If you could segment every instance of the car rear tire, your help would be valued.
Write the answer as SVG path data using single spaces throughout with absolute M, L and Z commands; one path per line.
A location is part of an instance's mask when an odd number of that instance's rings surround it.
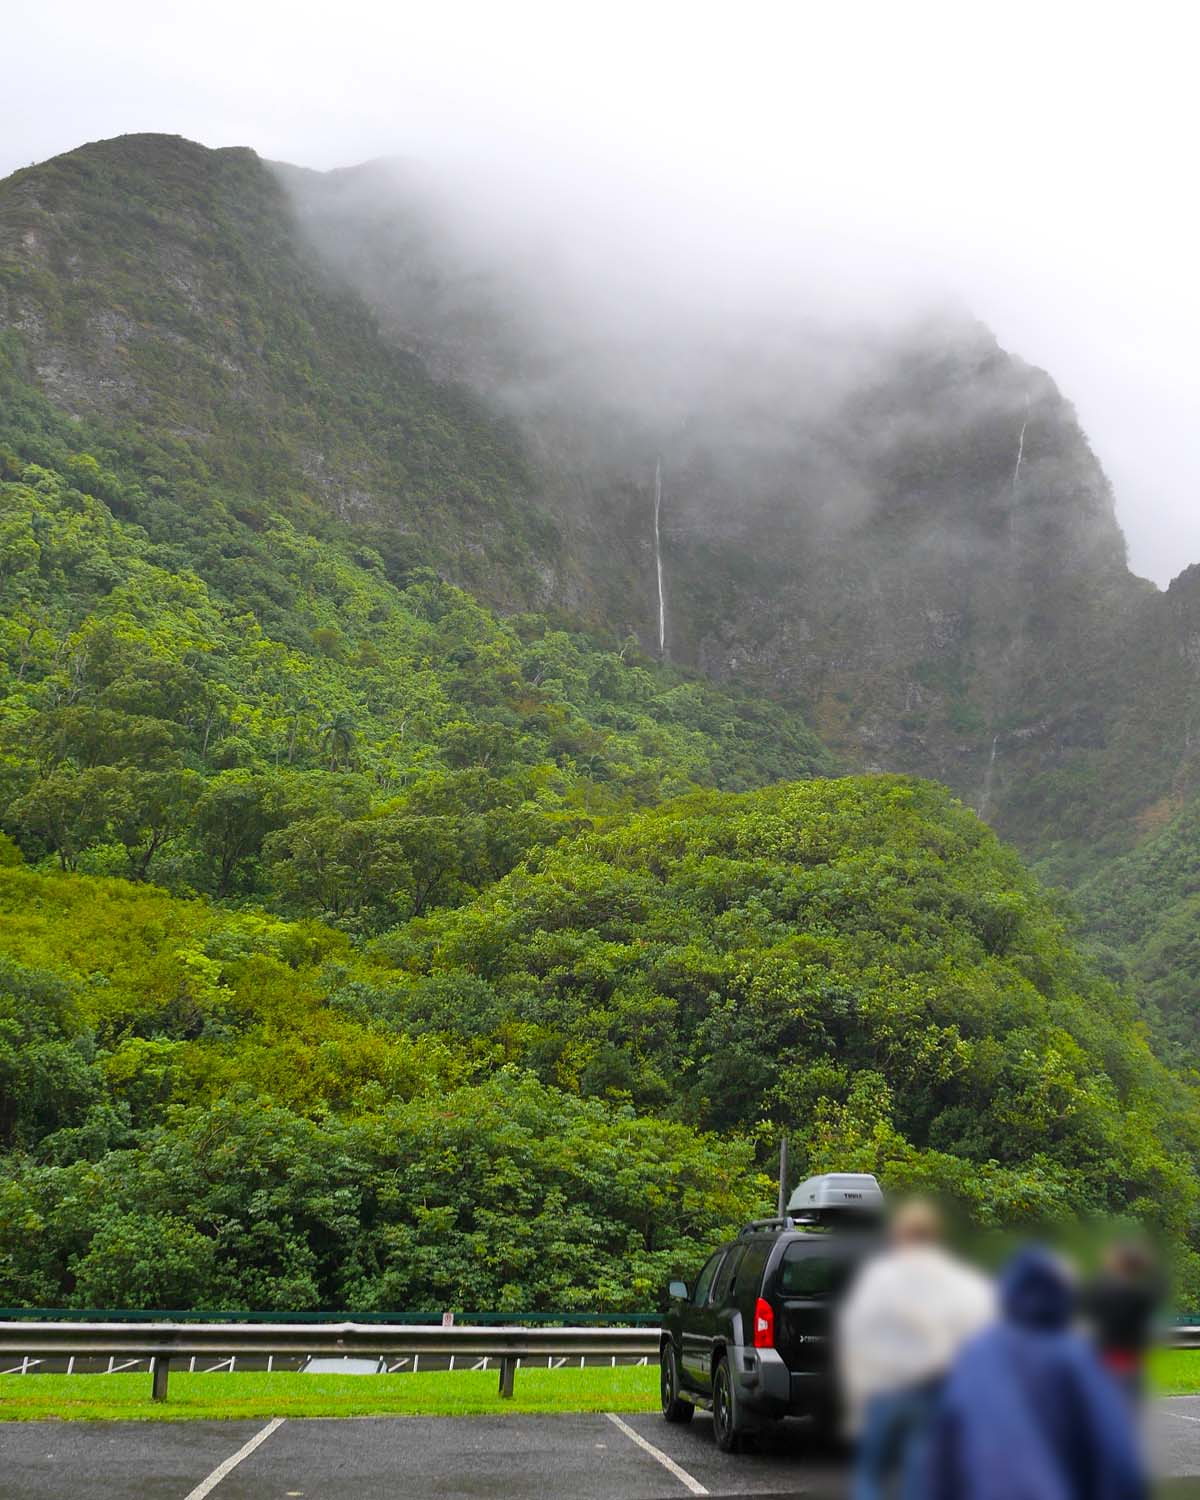
M 733 1380 L 727 1359 L 720 1355 L 713 1370 L 713 1399 L 712 1410 L 714 1437 L 717 1447 L 723 1452 L 731 1453 L 739 1451 L 742 1435 L 739 1424 Z
M 678 1367 L 673 1344 L 668 1341 L 663 1345 L 660 1355 L 660 1391 L 663 1418 L 669 1423 L 684 1424 L 691 1421 L 695 1410 L 694 1404 L 681 1398 Z

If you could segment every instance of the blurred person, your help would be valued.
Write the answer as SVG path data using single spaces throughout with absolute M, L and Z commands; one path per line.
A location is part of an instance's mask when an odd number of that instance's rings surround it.
M 868 1263 L 851 1289 L 838 1321 L 838 1354 L 848 1426 L 859 1437 L 852 1500 L 875 1500 L 888 1494 L 897 1480 L 904 1500 L 927 1500 L 926 1437 L 941 1383 L 963 1343 L 994 1319 L 995 1301 L 991 1283 L 944 1248 L 942 1219 L 932 1203 L 915 1199 L 899 1208 L 892 1221 L 889 1248 Z
M 1000 1284 L 1000 1320 L 965 1346 L 947 1381 L 929 1434 L 929 1500 L 1142 1500 L 1148 1493 L 1132 1413 L 1089 1342 L 1071 1328 L 1077 1300 L 1069 1268 L 1057 1257 L 1037 1247 L 1021 1251 L 1007 1267 Z
M 1146 1357 L 1152 1338 L 1154 1318 L 1165 1289 L 1158 1263 L 1149 1245 L 1137 1239 L 1124 1239 L 1109 1245 L 1099 1272 L 1083 1293 L 1083 1310 L 1102 1362 L 1135 1405 L 1140 1405 L 1144 1390 Z

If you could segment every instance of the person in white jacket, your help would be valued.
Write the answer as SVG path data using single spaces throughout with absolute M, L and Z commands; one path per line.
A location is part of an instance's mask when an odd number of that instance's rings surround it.
M 942 1220 L 933 1204 L 915 1199 L 899 1208 L 892 1221 L 889 1247 L 864 1267 L 841 1310 L 837 1333 L 839 1367 L 849 1430 L 859 1438 L 852 1500 L 880 1500 L 898 1478 L 902 1500 L 925 1500 L 924 1452 L 930 1421 L 941 1383 L 964 1343 L 992 1321 L 996 1314 L 995 1292 L 989 1280 L 944 1249 Z

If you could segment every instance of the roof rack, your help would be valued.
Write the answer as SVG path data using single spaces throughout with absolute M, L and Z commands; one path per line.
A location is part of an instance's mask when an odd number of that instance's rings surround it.
M 739 1231 L 739 1237 L 762 1232 L 770 1232 L 780 1230 L 790 1230 L 796 1227 L 797 1221 L 793 1216 L 785 1216 L 751 1221 Z

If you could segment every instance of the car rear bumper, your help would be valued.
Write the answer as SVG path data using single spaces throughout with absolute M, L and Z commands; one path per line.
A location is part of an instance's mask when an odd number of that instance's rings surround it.
M 771 1418 L 817 1414 L 829 1411 L 835 1404 L 836 1394 L 831 1373 L 823 1370 L 796 1372 L 790 1369 L 777 1350 L 733 1345 L 728 1351 L 738 1404 L 745 1412 Z

